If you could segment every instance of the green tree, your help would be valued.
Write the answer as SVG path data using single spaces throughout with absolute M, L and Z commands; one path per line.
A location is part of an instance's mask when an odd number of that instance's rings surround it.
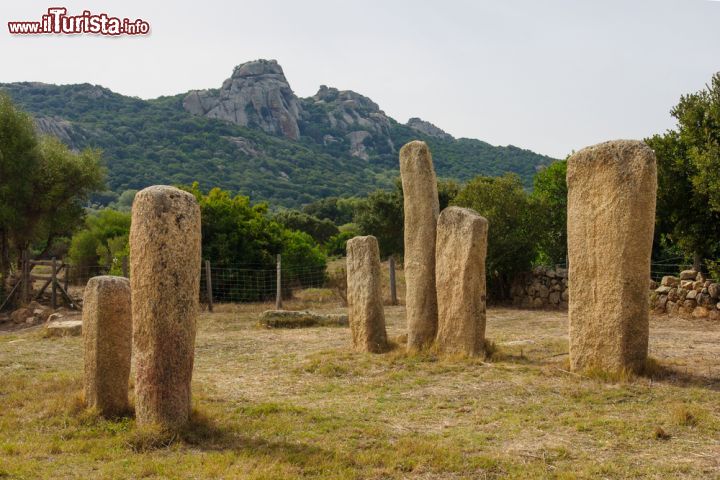
M 83 228 L 75 233 L 72 238 L 68 256 L 75 278 L 81 280 L 102 273 L 121 274 L 123 258 L 127 257 L 129 253 L 129 233 L 131 217 L 129 213 L 108 209 L 104 209 L 96 213 L 88 216 L 85 220 Z
M 335 197 L 330 197 L 321 199 L 306 205 L 302 209 L 304 213 L 308 214 L 320 219 L 327 219 L 331 221 L 336 225 L 343 225 L 352 221 L 354 211 L 352 199 L 347 199 Z
M 486 266 L 488 285 L 488 296 L 497 301 L 508 299 L 510 284 L 518 273 L 529 270 L 536 255 L 538 233 L 542 225 L 537 220 L 537 208 L 524 189 L 520 178 L 514 174 L 507 174 L 501 177 L 490 177 L 478 176 L 471 180 L 454 199 L 453 204 L 473 209 L 488 220 L 489 224 Z
M 184 189 L 194 194 L 200 204 L 203 243 L 202 250 L 203 258 L 211 261 L 215 269 L 223 273 L 213 278 L 213 287 L 219 299 L 229 301 L 254 301 L 267 298 L 274 293 L 275 271 L 275 256 L 282 253 L 283 259 L 284 285 L 291 281 L 302 286 L 318 285 L 325 276 L 326 258 L 318 244 L 306 233 L 288 229 L 270 217 L 266 203 L 252 204 L 248 197 L 239 195 L 233 196 L 228 192 L 215 187 L 206 194 L 201 191 L 198 183 Z
M 706 197 L 709 203 L 709 207 L 715 212 L 720 212 L 720 71 L 713 76 L 709 85 L 701 91 L 682 96 L 679 103 L 670 113 L 677 119 L 680 140 L 686 148 L 685 154 L 693 169 L 690 173 L 690 179 L 696 192 Z
M 344 256 L 346 253 L 347 241 L 360 234 L 359 231 L 353 228 L 341 231 L 332 237 L 325 243 L 324 248 L 328 255 L 339 256 Z
M 34 175 L 40 162 L 33 123 L 29 116 L 15 107 L 7 95 L 0 93 L 0 290 L 1 292 L 11 266 L 11 239 L 13 232 L 22 226 L 23 219 L 22 212 L 32 201 Z
M 567 160 L 553 162 L 553 163 L 537 172 L 533 180 L 533 191 L 530 198 L 535 204 L 536 211 L 541 214 L 538 219 L 542 226 L 539 230 L 537 239 L 538 247 L 538 263 L 551 264 L 561 264 L 566 262 L 567 252 L 567 185 L 566 180 Z
M 383 190 L 377 190 L 371 193 L 357 205 L 354 221 L 362 235 L 372 235 L 377 238 L 381 256 L 382 258 L 395 254 L 402 254 L 404 249 L 403 230 L 404 215 L 403 210 L 403 198 L 401 185 L 398 180 L 395 189 L 391 191 Z
M 19 257 L 19 252 L 33 245 L 40 249 L 42 255 L 51 248 L 56 237 L 70 234 L 73 229 L 82 223 L 84 212 L 83 206 L 92 192 L 103 188 L 105 171 L 99 164 L 100 151 L 86 149 L 79 153 L 72 152 L 58 140 L 52 137 L 36 138 L 31 118 L 16 108 L 5 94 L 0 94 L 0 277 L 6 278 L 13 256 Z
M 356 205 L 354 221 L 362 235 L 374 235 L 378 240 L 381 256 L 386 257 L 390 255 L 396 255 L 403 256 L 404 252 L 404 198 L 400 179 L 395 180 L 395 189 L 391 191 L 383 190 L 377 190 L 371 193 L 365 198 L 360 200 Z M 449 180 L 438 180 L 438 195 L 440 212 L 450 204 L 458 193 L 460 188 L 456 181 Z
M 657 159 L 658 181 L 656 216 L 656 229 L 655 250 L 668 245 L 674 245 L 693 261 L 695 268 L 701 269 L 703 259 L 716 258 L 720 253 L 720 246 L 717 239 L 717 226 L 720 222 L 720 212 L 709 210 L 710 200 L 706 192 L 698 187 L 693 178 L 697 172 L 688 146 L 679 132 L 669 131 L 663 135 L 656 135 L 644 141 L 654 150 Z
M 291 230 L 295 230 L 307 233 L 318 243 L 322 244 L 326 242 L 333 236 L 339 233 L 337 226 L 330 220 L 326 218 L 321 219 L 312 215 L 296 210 L 289 209 L 280 211 L 273 216 L 274 220 Z

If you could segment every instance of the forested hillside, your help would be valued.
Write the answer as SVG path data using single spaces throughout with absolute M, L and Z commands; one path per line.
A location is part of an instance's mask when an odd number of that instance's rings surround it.
M 92 147 L 101 149 L 108 171 L 108 187 L 117 194 L 128 189 L 137 189 L 153 184 L 188 184 L 198 180 L 203 187 L 219 187 L 282 206 L 298 206 L 323 197 L 361 195 L 378 188 L 390 188 L 397 173 L 397 153 L 402 144 L 412 139 L 423 139 L 431 145 L 438 176 L 465 181 L 478 174 L 495 175 L 511 172 L 519 174 L 526 186 L 530 186 L 532 177 L 539 166 L 549 164 L 553 159 L 514 147 L 495 147 L 481 141 L 434 134 L 430 123 L 427 132 L 415 126 L 403 125 L 388 117 L 370 100 L 355 93 L 322 87 L 317 96 L 298 100 L 297 138 L 272 131 L 273 112 L 263 108 L 243 124 L 210 113 L 190 111 L 187 102 L 191 95 L 206 95 L 197 100 L 207 107 L 208 99 L 218 94 L 223 101 L 222 90 L 210 90 L 148 100 L 120 95 L 102 87 L 85 84 L 63 86 L 26 82 L 0 85 L 20 107 L 34 115 L 39 131 L 55 135 L 74 149 Z M 335 121 L 332 114 L 341 119 L 354 118 L 349 124 Z M 261 90 L 271 88 L 257 83 L 253 88 Z M 253 114 L 248 104 L 242 104 L 246 113 Z M 231 99 L 237 109 L 238 97 Z

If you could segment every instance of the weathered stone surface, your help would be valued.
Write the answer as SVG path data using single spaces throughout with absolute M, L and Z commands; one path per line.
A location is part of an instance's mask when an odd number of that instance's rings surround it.
M 255 125 L 268 133 L 280 135 L 296 140 L 300 137 L 300 129 L 298 123 L 302 113 L 301 105 L 285 78 L 282 68 L 275 60 L 258 60 L 241 64 L 235 68 L 231 77 L 225 81 L 219 90 L 192 91 L 183 99 L 183 107 L 191 113 L 227 121 L 243 126 Z
M 671 315 L 677 315 L 679 307 L 679 306 L 676 302 L 672 301 L 668 301 L 666 304 L 666 312 Z
M 364 143 L 367 138 L 371 137 L 376 146 L 383 145 L 392 152 L 396 151 L 390 135 L 390 120 L 377 104 L 369 98 L 351 90 L 340 90 L 322 85 L 313 97 L 301 100 L 303 107 L 308 110 L 319 110 L 325 113 L 325 118 L 316 118 L 319 123 L 315 128 L 320 127 L 341 135 L 350 143 L 350 154 L 361 159 L 368 160 L 369 156 Z M 341 141 L 341 138 L 327 135 L 324 139 L 325 144 Z
M 89 279 L 84 292 L 83 305 L 84 383 L 85 401 L 89 407 L 97 408 L 103 415 L 112 416 L 121 414 L 129 410 L 128 395 L 128 384 L 131 365 L 132 333 L 132 323 L 130 285 L 127 278 L 111 276 L 100 276 Z
M 567 181 L 568 187 L 568 240 L 570 292 L 569 329 L 571 368 L 576 371 L 594 367 L 612 371 L 641 369 L 647 357 L 649 329 L 649 306 L 647 291 L 654 226 L 657 183 L 655 154 L 645 143 L 638 141 L 613 141 L 586 148 L 575 154 L 568 161 Z M 623 288 L 617 288 L 617 279 L 623 279 Z M 607 292 L 614 292 L 614 298 L 607 298 Z
M 685 298 L 688 300 L 695 300 L 698 294 L 698 292 L 694 290 L 689 290 Z
M 693 317 L 698 318 L 707 318 L 709 315 L 709 310 L 706 308 L 702 306 L 698 306 L 693 310 L 692 315 Z
M 437 330 L 437 300 L 435 278 L 435 254 L 436 228 L 439 211 L 437 184 L 430 151 L 427 145 L 420 141 L 412 141 L 403 146 L 400 152 L 400 168 L 404 197 L 404 230 L 406 294 L 406 312 L 408 331 L 408 349 L 421 349 L 433 343 Z
M 549 294 L 548 298 L 548 302 L 553 305 L 558 304 L 560 301 L 560 292 L 556 291 L 554 291 Z
M 410 128 L 428 136 L 439 138 L 448 139 L 453 139 L 453 136 L 447 133 L 438 127 L 431 123 L 416 117 L 412 117 L 414 118 L 410 118 L 406 124 Z
M 712 306 L 713 303 L 711 298 L 709 294 L 705 293 L 700 293 L 696 295 L 696 300 L 699 306 Z
M 679 285 L 679 280 L 677 277 L 671 276 L 664 276 L 661 281 L 661 285 L 663 286 L 676 287 Z
M 664 313 L 666 308 L 666 305 L 668 301 L 668 296 L 664 295 L 663 295 L 658 298 L 658 299 L 655 306 L 655 312 L 658 313 Z
M 712 283 L 706 288 L 708 288 L 708 292 L 710 296 L 714 299 L 716 299 L 720 298 L 720 284 L 718 283 Z
M 199 306 L 199 281 L 201 259 L 200 210 L 195 198 L 189 193 L 167 186 L 153 186 L 138 192 L 133 203 L 130 237 L 133 343 L 135 375 L 136 417 L 139 424 L 158 424 L 165 427 L 178 427 L 188 422 L 191 406 L 191 388 L 197 315 Z
M 267 328 L 300 328 L 320 326 L 345 326 L 349 325 L 348 316 L 343 314 L 321 314 L 307 311 L 269 310 L 262 312 L 259 321 L 260 325 Z
M 694 280 L 681 280 L 680 285 L 681 288 L 688 290 L 692 290 L 694 287 Z
M 708 320 L 713 321 L 720 321 L 720 310 L 714 310 L 714 309 L 709 311 Z
M 68 319 L 49 321 L 45 327 L 45 336 L 50 337 L 79 336 L 82 332 L 82 320 Z
M 668 300 L 676 302 L 679 299 L 678 290 L 676 287 L 673 287 L 668 293 Z
M 680 279 L 681 281 L 686 280 L 690 280 L 695 281 L 696 278 L 698 274 L 698 272 L 694 270 L 685 270 L 680 273 Z
M 438 329 L 436 341 L 440 351 L 447 353 L 460 353 L 471 356 L 484 354 L 484 347 L 486 316 L 486 302 L 485 263 L 487 247 L 488 221 L 473 210 L 456 207 L 447 207 L 439 216 L 437 227 L 436 258 L 436 285 L 438 304 Z
M 655 292 L 661 295 L 666 294 L 668 294 L 672 289 L 671 287 L 667 286 L 661 286 L 657 288 L 656 287 Z
M 352 336 L 353 347 L 359 351 L 378 353 L 387 351 L 388 347 L 382 296 L 382 285 L 378 242 L 374 236 L 359 236 L 351 239 L 347 242 L 347 292 L 349 319 Z

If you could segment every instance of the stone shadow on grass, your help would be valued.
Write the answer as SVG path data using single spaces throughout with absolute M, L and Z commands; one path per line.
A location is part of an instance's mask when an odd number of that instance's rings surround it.
M 335 452 L 307 444 L 268 440 L 259 436 L 240 435 L 237 428 L 223 426 L 201 411 L 194 409 L 191 415 L 191 419 L 187 426 L 178 431 L 169 431 L 145 427 L 137 427 L 130 437 L 128 447 L 136 453 L 140 453 L 167 448 L 179 443 L 200 451 L 223 451 L 246 452 L 258 457 L 263 457 L 301 467 L 312 467 L 323 464 L 329 458 L 335 458 L 348 467 L 352 467 L 354 463 L 350 457 L 340 456 Z

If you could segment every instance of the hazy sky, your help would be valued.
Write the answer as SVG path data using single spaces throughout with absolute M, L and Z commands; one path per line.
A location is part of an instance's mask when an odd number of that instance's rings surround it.
M 5 0 L 0 5 L 0 82 L 23 81 L 100 84 L 122 94 L 150 98 L 195 89 L 219 87 L 235 65 L 256 58 L 277 58 L 297 96 L 311 96 L 321 84 L 354 90 L 372 98 L 389 115 L 402 122 L 415 115 L 430 121 L 456 136 L 478 138 L 497 145 L 511 144 L 559 157 L 587 145 L 614 138 L 641 138 L 675 125 L 668 112 L 682 94 L 703 88 L 713 73 L 720 70 L 720 2 L 708 0 L 485 0 L 463 1 L 323 0 L 145 1 Z M 72 15 L 85 11 L 148 20 L 153 31 L 146 37 L 42 36 L 11 36 L 7 31 L 6 21 L 38 20 L 50 6 L 65 6 Z

